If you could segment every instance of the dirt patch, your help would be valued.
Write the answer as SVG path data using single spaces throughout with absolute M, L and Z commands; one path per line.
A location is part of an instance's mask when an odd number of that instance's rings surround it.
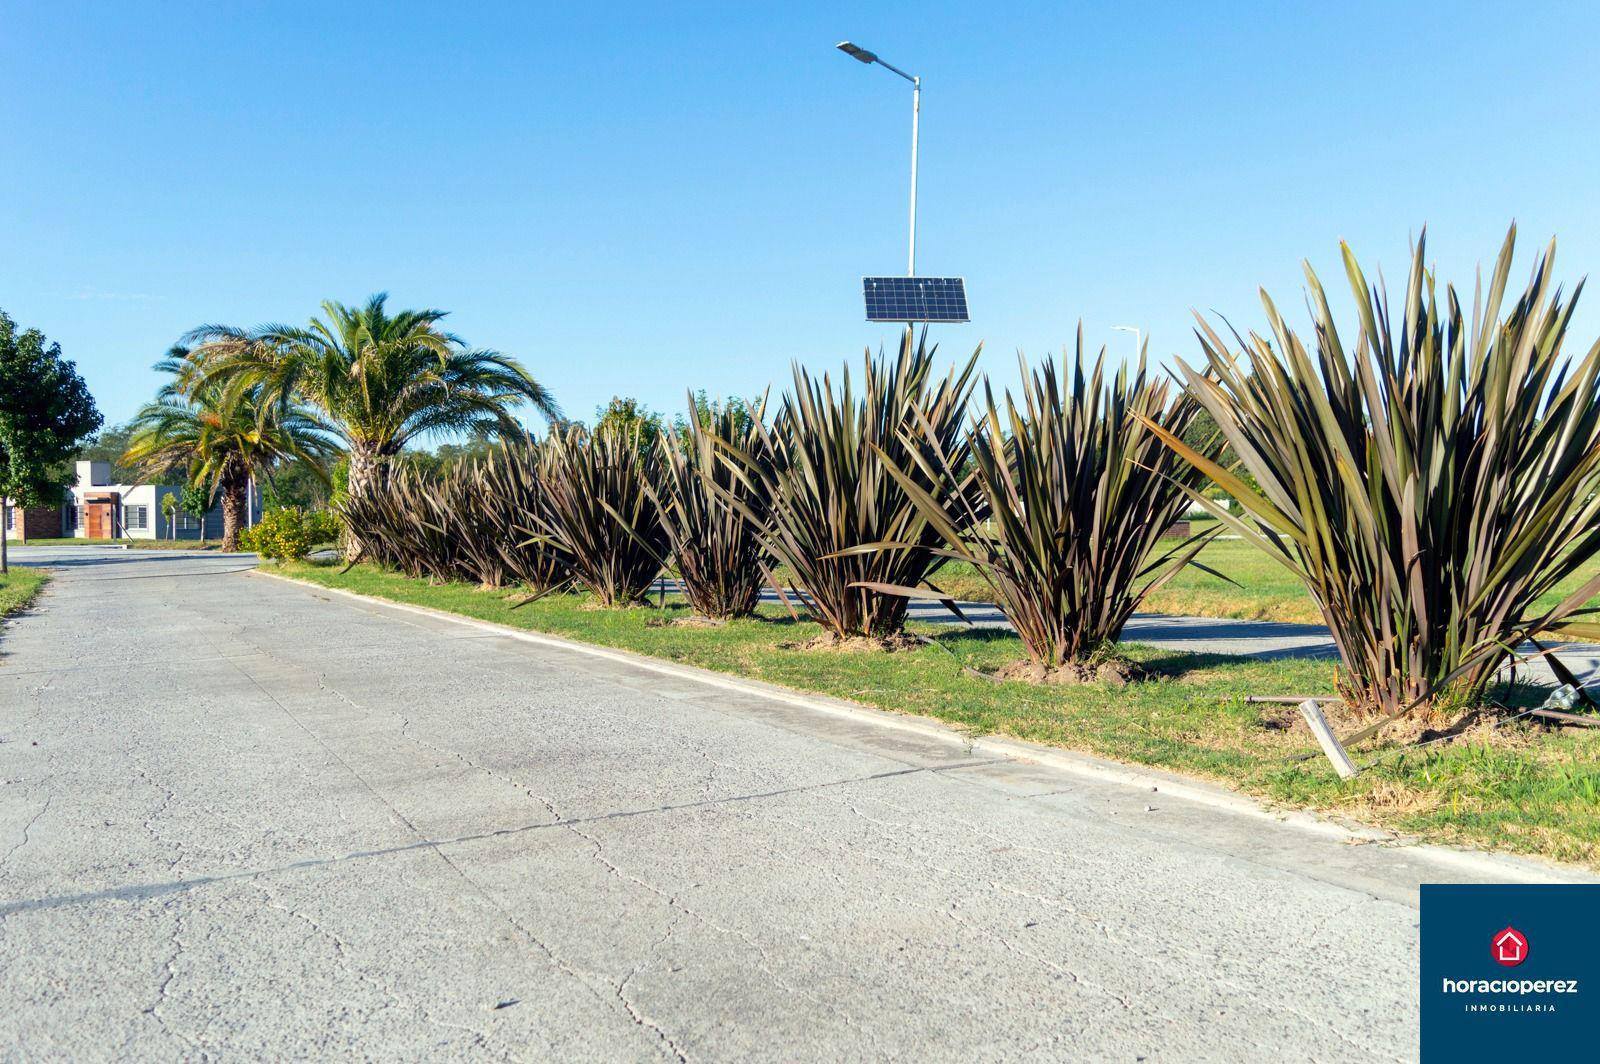
M 1395 745 L 1433 744 L 1443 745 L 1457 740 L 1500 748 L 1525 748 L 1533 743 L 1533 728 L 1523 722 L 1496 726 L 1513 711 L 1500 712 L 1490 705 L 1480 709 L 1462 710 L 1458 704 L 1446 707 L 1425 705 L 1394 721 L 1385 724 L 1372 741 Z M 1323 714 L 1335 733 L 1342 738 L 1380 722 L 1387 714 L 1368 707 L 1353 707 L 1341 701 L 1320 703 Z M 1266 731 L 1294 733 L 1310 737 L 1311 732 L 1295 703 L 1263 703 L 1258 706 L 1258 725 Z
M 832 632 L 825 632 L 809 640 L 783 642 L 778 644 L 779 649 L 801 651 L 866 652 L 890 653 L 917 650 L 923 645 L 920 640 L 903 632 L 884 637 L 855 636 L 842 638 Z
M 1056 686 L 1067 686 L 1096 683 L 1117 687 L 1125 686 L 1132 681 L 1144 678 L 1144 671 L 1131 662 L 1112 660 L 1095 663 L 1069 663 L 1053 669 L 1031 661 L 1023 660 L 1004 666 L 994 676 L 1002 680 Z
M 723 619 L 711 618 L 696 614 L 690 616 L 671 619 L 652 619 L 646 622 L 646 627 L 657 628 L 688 628 L 693 629 L 718 628 L 726 626 L 727 621 Z

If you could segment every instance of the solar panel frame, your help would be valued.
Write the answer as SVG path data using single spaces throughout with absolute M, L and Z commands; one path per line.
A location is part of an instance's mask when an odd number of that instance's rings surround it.
M 963 323 L 970 321 L 963 277 L 863 276 L 863 293 L 868 321 L 894 322 Z

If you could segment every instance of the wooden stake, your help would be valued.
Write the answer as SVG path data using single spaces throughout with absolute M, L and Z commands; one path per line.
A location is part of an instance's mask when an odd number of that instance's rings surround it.
M 1299 709 L 1340 778 L 1349 779 L 1358 775 L 1359 770 L 1353 763 L 1326 720 L 1316 699 L 1307 699 L 1299 704 Z

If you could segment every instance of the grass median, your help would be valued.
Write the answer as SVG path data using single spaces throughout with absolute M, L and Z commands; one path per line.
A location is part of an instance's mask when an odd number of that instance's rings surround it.
M 1534 854 L 1600 868 L 1600 729 L 1561 731 L 1520 723 L 1415 750 L 1382 745 L 1358 751 L 1357 762 L 1385 758 L 1354 781 L 1339 781 L 1323 758 L 1294 759 L 1318 748 L 1291 707 L 1246 703 L 1245 696 L 1332 693 L 1335 676 L 1329 661 L 1273 661 L 1171 652 L 1131 644 L 1123 648 L 1148 676 L 1123 688 L 1099 683 L 1068 687 L 990 682 L 961 671 L 962 664 L 986 672 L 1024 656 L 1015 636 L 1002 632 L 913 624 L 913 630 L 937 638 L 940 646 L 899 652 L 796 649 L 820 629 L 772 607 L 756 618 L 714 627 L 674 625 L 691 614 L 687 606 L 669 595 L 664 608 L 597 609 L 585 594 L 552 596 L 514 609 L 518 594 L 460 583 L 434 584 L 362 564 L 344 573 L 333 563 L 304 562 L 279 565 L 274 571 L 314 583 L 748 677 L 890 710 L 927 715 L 979 734 L 1002 734 L 1199 776 L 1293 807 L 1319 809 L 1426 839 Z
M 37 595 L 48 579 L 48 575 L 41 570 L 13 565 L 7 574 L 0 575 L 0 620 L 27 607 Z

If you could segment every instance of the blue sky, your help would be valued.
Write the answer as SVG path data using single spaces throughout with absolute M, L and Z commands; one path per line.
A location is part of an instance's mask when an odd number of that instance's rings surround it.
M 1261 323 L 1255 290 L 1264 284 L 1302 322 L 1300 259 L 1309 257 L 1333 286 L 1339 238 L 1398 283 L 1411 236 L 1426 222 L 1440 274 L 1466 284 L 1516 218 L 1525 252 L 1558 234 L 1558 275 L 1572 282 L 1600 265 L 1600 154 L 1593 59 L 1600 9 L 1584 4 L 956 4 L 654 5 L 255 3 L 96 5 L 0 0 L 0 308 L 49 334 L 77 361 L 109 421 L 126 419 L 159 383 L 149 367 L 180 334 L 201 322 L 305 321 L 326 297 L 352 302 L 386 289 L 396 304 L 439 306 L 468 341 L 520 356 L 575 417 L 620 392 L 675 411 L 687 387 L 744 395 L 786 380 L 791 360 L 831 367 L 895 336 L 862 320 L 859 276 L 903 270 L 910 92 L 897 78 L 834 51 L 848 37 L 925 78 L 919 272 L 967 277 L 974 322 L 934 329 L 948 356 L 985 344 L 984 366 L 1002 383 L 1014 378 L 1017 349 L 1038 358 L 1069 342 L 1081 317 L 1090 343 L 1132 350 L 1113 324 L 1142 325 L 1157 356 L 1195 356 L 1189 308 L 1220 310 L 1242 326 Z M 1577 322 L 1585 345 L 1600 331 L 1599 292 Z

